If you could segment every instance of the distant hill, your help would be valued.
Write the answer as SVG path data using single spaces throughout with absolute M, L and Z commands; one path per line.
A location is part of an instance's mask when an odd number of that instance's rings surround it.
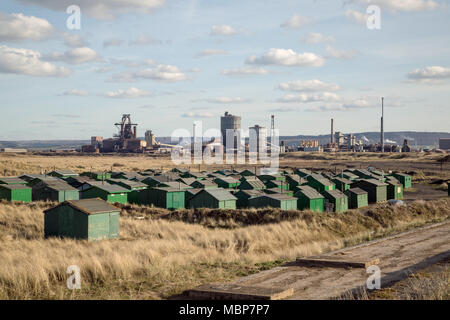
M 50 149 L 72 149 L 79 148 L 83 145 L 90 144 L 90 140 L 30 140 L 28 141 L 0 141 L 0 148 L 23 148 L 35 150 Z M 403 144 L 404 139 L 409 139 L 412 146 L 433 146 L 438 147 L 438 142 L 440 138 L 450 138 L 450 133 L 444 132 L 424 132 L 403 131 L 399 132 L 385 132 L 385 140 Z M 330 142 L 330 134 L 325 135 L 309 135 L 287 136 L 281 136 L 279 141 L 285 140 L 287 145 L 298 145 L 301 140 L 310 140 L 308 139 L 318 140 L 320 145 Z M 354 133 L 354 134 L 358 140 L 362 140 L 369 144 L 379 142 L 380 136 L 380 132 L 363 132 L 361 133 Z M 157 137 L 157 141 L 164 143 L 170 143 L 171 139 L 170 137 Z

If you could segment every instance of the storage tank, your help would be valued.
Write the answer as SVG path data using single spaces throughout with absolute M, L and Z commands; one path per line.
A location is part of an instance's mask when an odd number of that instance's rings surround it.
M 221 125 L 222 143 L 225 147 L 226 146 L 226 142 L 227 130 L 233 130 L 234 135 L 235 139 L 234 144 L 234 148 L 238 148 L 236 147 L 239 146 L 240 142 L 241 121 L 241 117 L 239 116 L 235 116 L 227 112 L 223 113 L 225 114 L 221 118 Z

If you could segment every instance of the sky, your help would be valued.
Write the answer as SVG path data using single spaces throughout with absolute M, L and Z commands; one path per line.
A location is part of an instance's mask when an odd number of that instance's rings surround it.
M 144 131 L 150 129 L 158 136 L 169 136 L 177 129 L 192 130 L 193 121 L 202 121 L 204 129 L 219 129 L 221 116 L 226 111 L 241 116 L 243 129 L 256 124 L 270 128 L 270 115 L 275 115 L 275 125 L 282 135 L 313 135 L 330 133 L 330 118 L 335 118 L 335 130 L 350 133 L 380 130 L 381 97 L 385 98 L 385 131 L 450 131 L 450 10 L 448 0 L 346 0 L 340 1 L 312 0 L 246 1 L 156 0 L 1 0 L 0 7 L 0 140 L 63 139 L 88 139 L 95 135 L 110 137 L 117 131 L 114 125 L 127 112 L 138 125 L 138 136 L 144 136 Z M 79 20 L 76 11 L 67 9 L 74 4 L 80 9 Z

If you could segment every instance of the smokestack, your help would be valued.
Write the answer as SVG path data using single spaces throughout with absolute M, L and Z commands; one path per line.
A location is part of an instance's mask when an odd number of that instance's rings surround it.
M 134 130 L 134 134 L 133 132 L 134 136 L 135 140 L 137 137 L 137 128 L 135 125 L 134 128 L 133 127 Z
M 334 120 L 332 117 L 331 122 L 331 144 L 335 143 L 334 142 Z
M 193 127 L 193 142 L 195 145 L 196 139 L 196 125 L 194 122 Z
M 381 152 L 384 153 L 384 97 L 382 97 L 382 108 L 381 125 L 381 143 Z

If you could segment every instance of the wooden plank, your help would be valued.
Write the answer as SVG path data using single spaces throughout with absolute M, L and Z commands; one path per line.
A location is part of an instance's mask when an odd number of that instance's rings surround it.
M 356 261 L 334 260 L 326 258 L 297 258 L 295 264 L 296 265 L 307 267 L 321 267 L 344 268 L 363 268 L 365 269 L 372 265 L 380 265 L 380 260 L 376 258 L 368 261 Z
M 284 299 L 294 294 L 293 288 L 283 288 L 271 287 L 273 288 L 244 286 L 233 284 L 208 284 L 184 292 L 189 298 L 198 299 L 227 300 L 277 300 Z

